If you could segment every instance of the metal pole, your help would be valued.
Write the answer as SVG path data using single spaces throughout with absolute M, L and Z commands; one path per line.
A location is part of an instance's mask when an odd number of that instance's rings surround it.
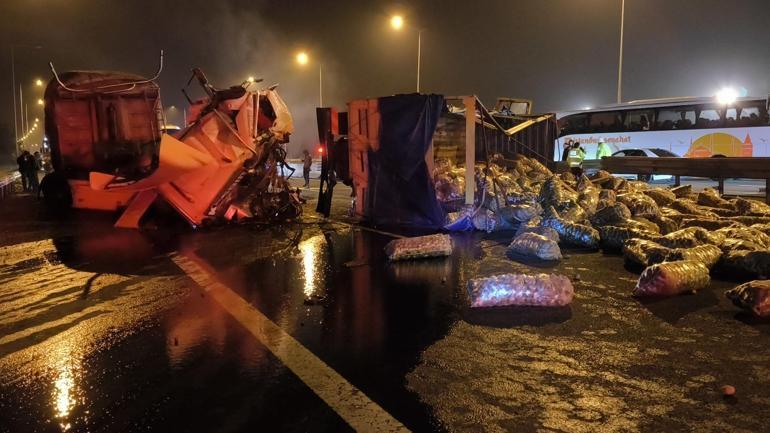
M 19 102 L 20 122 L 20 126 L 22 130 L 22 133 L 20 138 L 24 136 L 26 133 L 25 129 L 24 116 L 24 112 L 23 95 L 22 86 L 20 83 L 19 88 Z
M 323 107 L 323 88 L 322 69 L 322 64 L 319 63 L 319 107 Z
M 18 141 L 19 137 L 18 132 L 17 107 L 16 103 L 15 80 L 15 67 L 14 50 L 14 46 L 15 45 L 11 44 L 11 55 L 12 77 L 12 86 L 13 102 L 14 122 L 15 146 L 18 155 L 18 148 L 19 146 Z
M 475 171 L 475 134 L 476 120 L 475 116 L 476 104 L 476 97 L 472 95 L 463 97 L 463 102 L 465 109 L 465 206 L 472 206 L 474 203 Z
M 416 89 L 417 93 L 420 93 L 420 83 L 421 61 L 421 35 L 423 30 L 419 30 L 418 33 L 418 39 L 417 62 L 417 84 Z
M 620 38 L 619 58 L 618 71 L 617 94 L 617 103 L 620 104 L 622 99 L 622 76 L 623 54 L 623 46 L 624 26 L 624 22 L 625 0 L 621 0 L 621 15 Z
M 25 116 L 24 114 L 26 125 L 26 130 L 28 134 L 30 131 L 29 125 L 28 106 L 26 103 L 24 106 L 25 112 Z

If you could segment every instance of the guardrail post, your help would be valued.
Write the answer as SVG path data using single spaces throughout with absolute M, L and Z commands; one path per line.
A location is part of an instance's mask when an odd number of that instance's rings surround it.
M 680 175 L 675 175 L 674 180 L 674 186 L 680 186 L 681 182 L 681 178 Z
M 720 177 L 718 180 L 718 191 L 720 195 L 723 195 L 724 193 L 724 178 Z
M 770 204 L 770 187 L 770 179 L 766 179 L 765 192 L 765 199 L 767 204 Z

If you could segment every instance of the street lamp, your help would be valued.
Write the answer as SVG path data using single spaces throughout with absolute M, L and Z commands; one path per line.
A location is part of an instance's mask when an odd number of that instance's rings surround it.
M 403 26 L 404 21 L 402 16 L 398 15 L 393 15 L 395 16 L 392 16 L 390 21 L 391 27 L 395 30 L 400 30 Z
M 421 35 L 424 29 L 418 29 L 417 54 L 417 71 L 416 92 L 420 94 L 420 83 L 421 61 Z M 390 20 L 390 24 L 392 28 L 396 31 L 400 31 L 403 27 L 405 22 L 403 17 L 400 15 L 393 15 Z
M 38 99 L 37 102 L 37 104 L 42 106 L 43 104 L 44 106 L 44 103 L 43 99 Z
M 19 138 L 18 129 L 18 118 L 17 113 L 23 112 L 23 107 L 20 101 L 18 109 L 17 106 L 16 95 L 15 72 L 15 48 L 40 49 L 43 47 L 39 45 L 28 45 L 24 44 L 10 43 L 10 51 L 12 71 L 12 88 L 13 98 L 14 120 L 14 128 L 15 138 L 18 142 Z M 22 126 L 23 129 L 23 123 Z
M 624 19 L 625 5 L 625 0 L 621 0 L 621 10 L 620 33 L 619 56 L 618 72 L 617 91 L 617 103 L 620 104 L 622 99 L 622 76 L 623 54 Z
M 35 85 L 39 87 L 41 87 L 43 85 L 43 81 L 39 78 L 35 80 Z
M 323 107 L 323 68 L 322 70 L 323 65 L 319 61 L 319 107 Z M 304 51 L 300 51 L 300 52 L 296 54 L 295 59 L 297 63 L 301 66 L 306 66 L 309 62 L 309 58 L 308 54 Z

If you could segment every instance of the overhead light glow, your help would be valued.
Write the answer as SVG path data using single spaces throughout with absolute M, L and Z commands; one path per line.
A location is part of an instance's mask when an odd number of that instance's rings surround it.
M 716 94 L 716 98 L 717 102 L 721 104 L 728 105 L 734 103 L 739 95 L 738 91 L 730 87 L 726 87 L 719 90 Z
M 247 79 L 248 82 L 250 83 L 254 83 L 255 81 L 255 77 L 253 76 L 249 76 Z
M 44 105 L 44 101 L 42 99 L 38 99 L 37 102 L 38 105 Z
M 296 56 L 296 60 L 298 64 L 303 65 L 307 64 L 309 60 L 309 58 L 306 52 L 302 51 L 303 52 L 299 52 Z
M 35 85 L 37 86 L 41 86 L 43 85 L 43 81 L 40 79 L 36 79 L 35 81 Z
M 404 21 L 403 17 L 400 15 L 395 15 L 391 17 L 390 24 L 392 28 L 396 30 L 400 30 L 403 27 Z

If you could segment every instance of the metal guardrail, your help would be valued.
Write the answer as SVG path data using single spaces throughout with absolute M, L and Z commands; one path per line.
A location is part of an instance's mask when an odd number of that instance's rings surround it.
M 7 196 L 13 194 L 14 190 L 14 183 L 22 176 L 18 173 L 14 173 L 4 177 L 0 179 L 0 199 L 4 199 Z
M 770 204 L 770 189 L 766 188 L 770 185 L 770 157 L 735 157 L 713 158 L 683 158 L 661 157 L 604 157 L 601 161 L 601 168 L 611 173 L 659 175 L 672 175 L 675 179 L 675 184 L 679 185 L 681 176 L 699 177 L 717 179 L 719 192 L 724 194 L 724 180 L 731 178 L 765 179 L 766 183 L 765 194 L 766 201 Z

